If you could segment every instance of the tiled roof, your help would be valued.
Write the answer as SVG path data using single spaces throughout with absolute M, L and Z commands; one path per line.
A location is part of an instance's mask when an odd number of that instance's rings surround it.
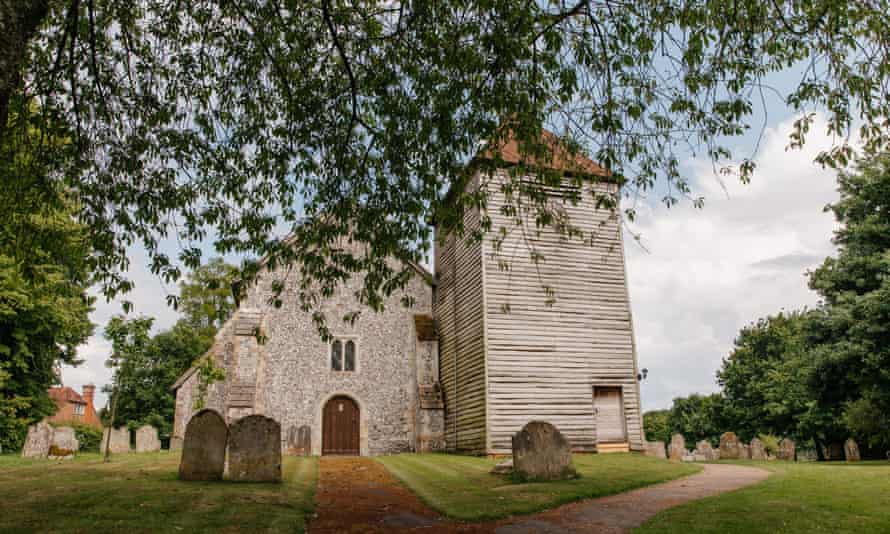
M 69 387 L 53 387 L 48 390 L 49 396 L 55 401 L 73 402 L 75 403 L 86 404 L 85 399 L 78 393 Z
M 572 154 L 560 140 L 557 135 L 547 130 L 542 130 L 542 139 L 550 148 L 552 152 L 550 161 L 545 164 L 538 163 L 534 157 L 528 156 L 522 159 L 518 144 L 515 138 L 511 136 L 506 140 L 501 142 L 500 148 L 495 152 L 489 147 L 480 154 L 479 159 L 495 159 L 496 152 L 503 162 L 513 164 L 523 163 L 533 166 L 545 167 L 550 169 L 568 172 L 600 176 L 610 176 L 608 171 L 581 153 Z

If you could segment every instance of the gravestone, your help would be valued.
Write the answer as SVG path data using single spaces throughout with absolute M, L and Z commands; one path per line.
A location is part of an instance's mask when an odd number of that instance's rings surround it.
M 795 461 L 796 457 L 796 445 L 794 441 L 789 438 L 783 438 L 779 443 L 779 448 L 776 455 L 779 460 L 790 461 Z
M 249 415 L 238 420 L 230 428 L 228 438 L 228 479 L 236 481 L 265 482 L 281 482 L 281 435 L 280 424 L 273 419 L 262 415 Z
M 146 452 L 155 452 L 161 450 L 161 443 L 158 437 L 157 429 L 149 425 L 145 425 L 136 430 L 135 437 L 135 449 L 137 453 Z
M 514 470 L 522 479 L 531 480 L 555 480 L 575 478 L 577 474 L 572 463 L 571 451 L 569 443 L 556 427 L 549 423 L 538 421 L 531 421 L 512 437 L 512 446 Z
M 224 420 L 218 413 L 210 409 L 204 409 L 193 416 L 187 425 L 183 442 L 182 453 L 179 469 L 179 479 L 184 480 L 221 480 L 225 465 L 226 449 L 228 434 L 228 429 Z
M 755 437 L 751 440 L 750 445 L 750 458 L 753 460 L 767 460 L 768 458 L 764 443 L 758 438 Z
M 823 453 L 826 460 L 836 461 L 845 459 L 844 450 L 844 445 L 841 443 L 835 442 L 823 448 Z
M 739 440 L 735 433 L 731 432 L 727 432 L 721 435 L 719 448 L 720 450 L 720 459 L 742 459 L 747 456 L 744 445 Z
M 48 456 L 52 441 L 54 431 L 53 427 L 44 421 L 41 421 L 28 427 L 28 432 L 22 452 L 22 458 L 45 458 Z
M 644 441 L 644 455 L 661 459 L 666 459 L 667 457 L 665 446 L 665 443 L 662 441 Z
M 74 429 L 70 427 L 64 426 L 54 428 L 49 454 L 49 458 L 72 458 L 79 449 L 79 444 Z
M 852 438 L 846 440 L 844 444 L 844 449 L 846 461 L 851 462 L 855 462 L 861 459 L 859 450 L 858 445 Z
M 293 426 L 288 430 L 287 445 L 287 455 L 306 456 L 311 455 L 311 429 L 307 424 L 299 427 Z
M 698 461 L 715 461 L 720 458 L 708 440 L 701 440 L 696 445 L 694 453 Z
M 682 460 L 683 456 L 687 454 L 687 450 L 685 444 L 685 437 L 681 434 L 677 433 L 672 435 L 671 442 L 668 449 L 669 459 L 677 461 Z
M 104 455 L 107 444 L 112 454 L 119 454 L 131 452 L 130 443 L 130 432 L 127 427 L 123 427 L 115 429 L 111 429 L 105 426 L 100 444 L 100 452 Z M 110 441 L 108 441 L 108 434 L 110 430 Z

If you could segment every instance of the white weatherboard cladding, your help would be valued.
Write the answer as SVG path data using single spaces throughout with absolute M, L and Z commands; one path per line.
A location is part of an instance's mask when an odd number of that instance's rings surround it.
M 484 239 L 486 356 L 488 388 L 488 453 L 510 453 L 510 437 L 532 419 L 551 422 L 568 438 L 575 450 L 595 450 L 598 441 L 593 397 L 595 384 L 620 388 L 626 429 L 631 448 L 640 449 L 642 444 L 636 362 L 619 221 L 609 209 L 597 209 L 590 194 L 585 194 L 577 206 L 561 204 L 574 225 L 580 226 L 593 239 L 585 243 L 576 238 L 568 242 L 550 227 L 537 233 L 532 219 L 523 232 L 499 211 L 505 200 L 497 185 L 497 179 L 505 179 L 502 172 L 489 186 L 489 196 L 486 213 L 491 219 L 493 232 Z M 492 235 L 502 227 L 511 230 L 496 257 Z M 544 257 L 537 265 L 531 261 L 531 247 Z M 544 286 L 552 288 L 555 300 L 550 304 Z M 614 185 L 598 184 L 600 192 L 609 192 Z M 504 269 L 499 260 L 507 260 L 508 268 Z

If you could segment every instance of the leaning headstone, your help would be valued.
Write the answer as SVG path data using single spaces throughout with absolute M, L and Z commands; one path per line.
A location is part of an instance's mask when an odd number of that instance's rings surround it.
M 249 415 L 238 420 L 230 427 L 228 439 L 228 479 L 236 481 L 265 482 L 281 482 L 281 435 L 280 424 L 273 419 L 262 415 Z
M 687 450 L 685 444 L 685 437 L 681 434 L 677 433 L 672 435 L 671 442 L 668 449 L 669 459 L 677 461 L 682 460 L 683 456 L 687 454 Z
M 796 445 L 794 441 L 789 438 L 783 438 L 779 443 L 779 448 L 776 454 L 777 459 L 787 461 L 795 461 L 796 457 Z
M 844 449 L 846 461 L 851 462 L 855 462 L 861 460 L 858 444 L 851 438 L 846 440 L 844 444 Z
M 74 429 L 70 427 L 65 426 L 55 428 L 53 432 L 52 441 L 49 451 L 49 457 L 55 459 L 73 458 L 75 454 L 79 449 L 79 444 Z
M 746 455 L 743 444 L 739 440 L 735 433 L 731 432 L 726 432 L 720 436 L 720 459 L 743 459 Z
M 130 444 L 130 432 L 127 427 L 123 427 L 115 429 L 111 429 L 105 426 L 100 444 L 100 452 L 104 454 L 107 445 L 112 454 L 117 454 L 128 453 L 131 451 Z M 107 438 L 110 430 L 110 440 Z
M 47 458 L 52 442 L 54 430 L 52 426 L 45 422 L 41 421 L 30 426 L 22 452 L 22 458 Z
M 666 459 L 667 457 L 665 446 L 665 443 L 662 441 L 644 441 L 644 455 L 661 459 Z
M 299 427 L 293 426 L 288 430 L 287 445 L 287 454 L 299 456 L 307 456 L 311 454 L 311 429 L 307 424 Z
M 135 449 L 137 453 L 146 452 L 155 452 L 161 450 L 161 443 L 158 437 L 157 429 L 149 425 L 145 425 L 136 430 L 135 435 Z
M 767 460 L 768 458 L 767 452 L 764 443 L 760 439 L 755 437 L 751 440 L 750 445 L 750 458 L 753 460 Z
M 714 449 L 711 444 L 708 440 L 701 440 L 696 444 L 696 448 L 694 453 L 697 457 L 698 461 L 716 461 L 718 457 Z
M 555 480 L 573 478 L 577 476 L 572 460 L 570 444 L 557 428 L 550 423 L 538 421 L 531 421 L 512 437 L 512 447 L 514 466 L 514 470 L 520 478 L 528 480 Z
M 225 465 L 226 449 L 228 434 L 228 429 L 224 420 L 218 413 L 210 409 L 204 409 L 193 416 L 187 425 L 183 442 L 182 453 L 179 469 L 179 479 L 184 480 L 221 480 Z

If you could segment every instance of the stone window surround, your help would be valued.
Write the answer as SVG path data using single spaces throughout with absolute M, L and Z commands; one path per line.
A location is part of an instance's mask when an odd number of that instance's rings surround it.
M 360 337 L 355 335 L 333 335 L 331 340 L 327 345 L 327 365 L 329 372 L 337 375 L 347 373 L 353 373 L 358 374 L 361 370 L 360 358 L 361 348 Z M 353 341 L 355 346 L 354 359 L 354 368 L 352 371 L 342 370 L 335 370 L 332 365 L 333 347 L 335 341 L 340 341 L 342 346 L 341 361 L 342 366 L 345 367 L 345 346 L 347 341 Z

